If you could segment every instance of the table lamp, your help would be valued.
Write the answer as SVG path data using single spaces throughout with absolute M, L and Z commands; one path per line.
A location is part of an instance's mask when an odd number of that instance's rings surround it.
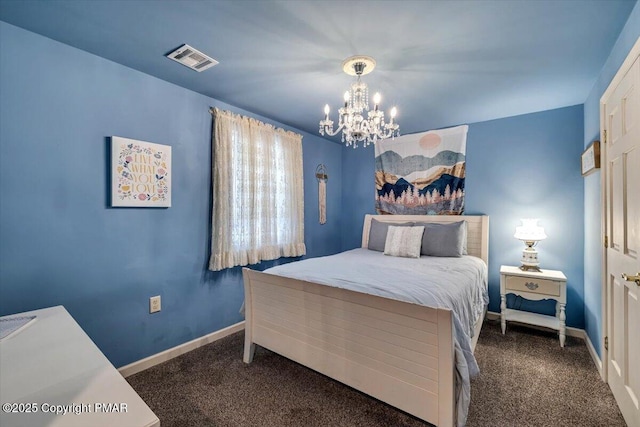
M 534 247 L 538 241 L 545 239 L 547 236 L 542 227 L 538 225 L 538 219 L 529 219 L 521 219 L 522 225 L 516 227 L 514 237 L 524 242 L 526 246 L 523 252 L 520 269 L 525 271 L 529 270 L 540 271 L 537 251 Z

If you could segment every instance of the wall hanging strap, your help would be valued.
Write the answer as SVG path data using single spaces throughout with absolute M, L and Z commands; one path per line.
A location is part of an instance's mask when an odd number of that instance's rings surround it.
M 326 224 L 326 183 L 328 179 L 326 168 L 325 164 L 319 164 L 316 169 L 316 178 L 318 181 L 319 189 L 318 187 L 319 201 L 319 224 Z

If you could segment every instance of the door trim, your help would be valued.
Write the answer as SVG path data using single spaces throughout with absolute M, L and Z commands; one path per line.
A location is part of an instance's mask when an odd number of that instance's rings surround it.
M 608 275 L 607 266 L 607 249 L 604 245 L 604 237 L 607 232 L 607 215 L 606 202 L 607 198 L 606 179 L 606 175 L 608 171 L 608 165 L 606 155 L 606 145 L 607 143 L 605 134 L 606 124 L 606 118 L 604 108 L 604 102 L 608 99 L 630 69 L 640 54 L 640 36 L 636 41 L 600 99 L 600 139 L 603 143 L 600 151 L 601 157 L 601 167 L 600 180 L 601 190 L 600 194 L 601 212 L 601 252 L 602 256 L 601 275 L 601 300 L 602 304 L 601 309 L 602 321 L 600 346 L 601 354 L 601 377 L 604 382 L 608 382 L 608 351 L 604 345 L 604 340 L 608 333 L 608 314 L 607 309 L 608 305 L 607 294 L 607 279 Z

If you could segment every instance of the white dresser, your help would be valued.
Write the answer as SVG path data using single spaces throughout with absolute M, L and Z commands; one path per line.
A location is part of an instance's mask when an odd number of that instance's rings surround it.
M 502 333 L 504 334 L 506 329 L 506 321 L 514 321 L 559 330 L 560 347 L 564 347 L 566 337 L 565 332 L 566 328 L 565 324 L 566 290 L 566 277 L 561 271 L 551 270 L 543 270 L 539 272 L 522 270 L 518 267 L 502 265 L 500 270 L 501 322 Z M 529 300 L 537 300 L 550 299 L 556 301 L 556 311 L 555 316 L 550 316 L 507 308 L 505 295 L 510 293 L 521 296 Z
M 5 427 L 27 426 L 32 427 L 100 426 L 155 427 L 160 425 L 160 421 L 133 389 L 62 306 L 22 313 L 22 316 L 37 315 L 36 321 L 0 342 L 0 402 L 2 406 L 0 413 L 0 426 Z

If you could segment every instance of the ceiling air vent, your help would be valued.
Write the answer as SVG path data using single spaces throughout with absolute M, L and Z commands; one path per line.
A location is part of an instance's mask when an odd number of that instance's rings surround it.
M 170 58 L 198 72 L 203 71 L 217 64 L 217 61 L 190 46 L 186 44 L 167 55 Z

